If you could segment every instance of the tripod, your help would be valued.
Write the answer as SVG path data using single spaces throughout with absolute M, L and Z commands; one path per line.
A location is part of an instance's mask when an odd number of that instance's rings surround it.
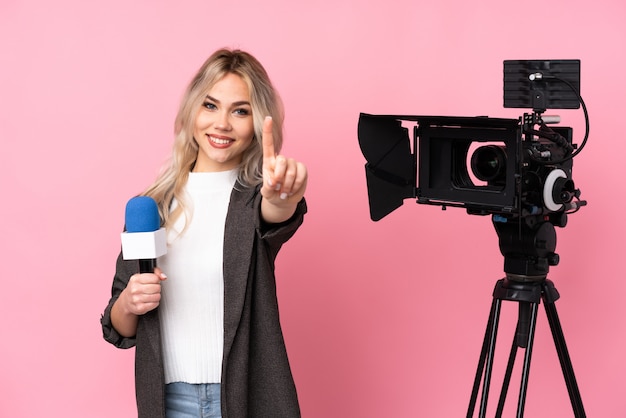
M 534 337 L 539 303 L 543 300 L 548 320 L 574 413 L 576 418 L 586 417 L 577 383 L 561 326 L 556 309 L 555 302 L 560 297 L 552 281 L 546 279 L 549 265 L 558 265 L 558 255 L 554 253 L 556 245 L 556 234 L 552 222 L 544 221 L 538 223 L 521 221 L 498 222 L 494 215 L 494 225 L 499 237 L 501 251 L 505 258 L 505 267 L 506 277 L 497 281 L 493 294 L 493 299 L 467 414 L 467 418 L 473 417 L 482 377 L 484 377 L 479 412 L 479 417 L 484 418 L 486 413 L 500 312 L 502 301 L 514 301 L 519 303 L 519 312 L 517 326 L 506 369 L 495 417 L 500 418 L 502 414 L 518 348 L 525 349 L 517 411 L 517 418 L 523 417 L 527 390 Z M 561 219 L 563 227 L 566 220 Z

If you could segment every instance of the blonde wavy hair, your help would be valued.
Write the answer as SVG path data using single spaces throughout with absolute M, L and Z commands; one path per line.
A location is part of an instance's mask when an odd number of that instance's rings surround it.
M 272 84 L 266 71 L 259 61 L 249 53 L 236 49 L 225 49 L 214 52 L 202 65 L 185 90 L 175 121 L 175 137 L 171 157 L 162 169 L 156 180 L 143 194 L 151 197 L 157 202 L 163 226 L 170 228 L 183 212 L 187 218 L 191 216 L 183 191 L 198 156 L 198 146 L 193 136 L 196 117 L 210 89 L 226 75 L 231 73 L 240 76 L 248 86 L 254 126 L 254 138 L 247 150 L 243 153 L 238 175 L 238 182 L 244 186 L 253 187 L 262 182 L 262 127 L 265 116 L 271 116 L 273 120 L 274 151 L 279 152 L 282 146 L 282 129 L 284 116 L 282 102 Z M 177 202 L 176 208 L 169 212 L 174 198 Z

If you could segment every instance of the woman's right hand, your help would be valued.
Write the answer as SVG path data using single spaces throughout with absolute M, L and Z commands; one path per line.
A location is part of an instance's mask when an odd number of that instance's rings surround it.
M 153 273 L 142 273 L 134 274 L 130 279 L 126 287 L 120 296 L 124 305 L 124 310 L 135 315 L 142 315 L 154 309 L 159 305 L 161 298 L 161 282 L 167 278 L 163 272 L 157 267 Z
M 160 269 L 156 268 L 154 273 L 141 273 L 135 274 L 130 278 L 126 287 L 121 293 L 111 310 L 111 321 L 113 326 L 119 334 L 125 337 L 134 337 L 137 331 L 138 317 L 156 308 L 160 304 L 161 298 L 161 282 L 167 278 L 166 276 Z

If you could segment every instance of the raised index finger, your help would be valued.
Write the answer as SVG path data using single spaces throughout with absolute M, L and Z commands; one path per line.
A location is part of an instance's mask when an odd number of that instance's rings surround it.
M 268 116 L 264 118 L 263 129 L 263 135 L 262 139 L 263 153 L 263 159 L 276 157 L 275 156 L 273 134 L 272 128 L 273 128 L 272 116 Z

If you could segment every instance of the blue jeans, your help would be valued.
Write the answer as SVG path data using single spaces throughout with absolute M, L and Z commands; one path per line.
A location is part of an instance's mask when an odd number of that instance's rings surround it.
M 220 384 L 192 384 L 180 382 L 166 384 L 165 392 L 166 418 L 221 418 Z

